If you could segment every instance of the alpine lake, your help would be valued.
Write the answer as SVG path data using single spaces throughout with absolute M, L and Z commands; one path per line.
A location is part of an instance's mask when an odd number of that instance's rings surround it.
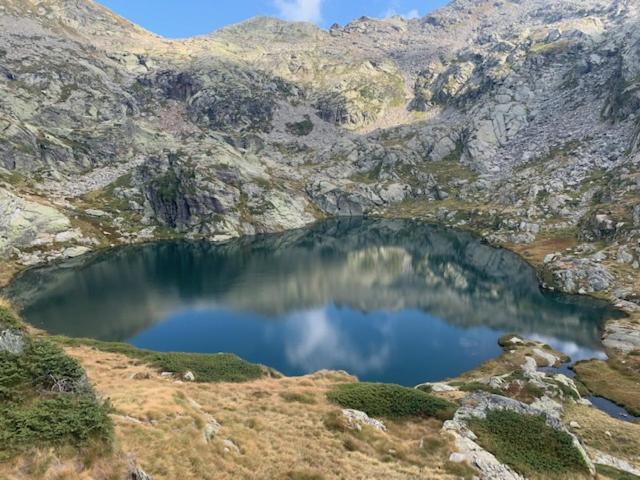
M 232 352 L 247 360 L 272 367 L 286 375 L 299 375 L 323 369 L 345 370 L 363 380 L 408 385 L 454 377 L 501 353 L 496 339 L 509 332 L 545 342 L 575 360 L 605 357 L 600 339 L 603 322 L 617 313 L 604 302 L 541 290 L 535 271 L 514 253 L 489 246 L 470 234 L 411 221 L 351 219 L 322 222 L 306 229 L 280 234 L 241 238 L 221 244 L 181 241 L 120 247 L 24 272 L 3 292 L 18 306 L 25 321 L 52 334 L 125 342 L 149 350 L 210 353 Z

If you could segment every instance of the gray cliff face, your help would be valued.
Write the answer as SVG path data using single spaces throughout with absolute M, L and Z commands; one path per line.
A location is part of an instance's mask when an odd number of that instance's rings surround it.
M 296 228 L 327 216 L 418 215 L 457 225 L 469 224 L 497 242 L 529 243 L 539 236 L 571 232 L 585 241 L 632 243 L 637 234 L 639 118 L 640 96 L 640 38 L 636 0 L 453 1 L 449 6 L 419 20 L 363 18 L 325 31 L 309 24 L 258 18 L 193 39 L 168 41 L 127 22 L 89 0 L 0 1 L 0 197 L 11 199 L 11 220 L 0 219 L 0 248 L 4 257 L 28 263 L 58 256 L 69 246 L 114 244 L 176 233 L 216 238 Z M 611 223 L 600 229 L 603 214 Z M 637 256 L 631 247 L 631 264 Z

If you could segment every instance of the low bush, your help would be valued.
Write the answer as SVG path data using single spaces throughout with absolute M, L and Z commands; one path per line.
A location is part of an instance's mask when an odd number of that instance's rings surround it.
M 195 375 L 196 382 L 242 382 L 260 378 L 263 374 L 263 369 L 258 365 L 250 363 L 233 354 L 214 354 L 210 355 L 202 354 L 172 353 L 154 353 L 149 358 L 151 365 L 163 371 L 182 373 L 190 371 Z
M 8 328 L 18 330 L 22 330 L 24 327 L 22 323 L 19 319 L 10 309 L 3 306 L 4 301 L 0 301 L 0 330 Z
M 434 417 L 442 420 L 451 418 L 455 410 L 455 404 L 416 389 L 408 388 L 397 385 L 368 383 L 349 383 L 340 385 L 327 394 L 329 400 L 343 407 L 362 411 L 373 417 L 388 417 L 392 418 L 415 417 Z
M 548 426 L 543 415 L 523 415 L 507 410 L 493 410 L 487 412 L 486 419 L 475 419 L 470 422 L 470 428 L 477 436 L 481 445 L 496 456 L 500 461 L 510 466 L 518 472 L 529 478 L 575 478 L 582 474 L 588 473 L 586 465 L 580 453 L 573 445 L 573 438 L 565 432 L 556 430 Z
M 265 374 L 265 369 L 259 365 L 248 362 L 233 354 L 213 354 L 171 353 L 156 352 L 140 349 L 127 344 L 100 341 L 88 339 L 74 339 L 63 337 L 56 337 L 56 341 L 69 346 L 87 346 L 102 351 L 121 354 L 141 361 L 161 371 L 177 373 L 184 373 L 189 371 L 194 374 L 196 382 L 243 382 L 259 378 Z
M 24 404 L 15 402 L 5 403 L 0 406 L 0 459 L 7 459 L 14 455 L 35 447 L 52 447 L 69 445 L 80 448 L 95 440 L 104 441 L 112 438 L 112 425 L 108 415 L 110 406 L 98 403 L 93 395 L 74 395 L 59 393 L 44 396 Z
M 3 326 L 23 331 L 24 349 L 20 354 L 0 351 L 0 461 L 6 461 L 16 455 L 34 448 L 67 447 L 83 448 L 90 445 L 98 445 L 101 450 L 111 445 L 112 435 L 112 424 L 108 415 L 110 407 L 97 399 L 86 379 L 84 371 L 78 362 L 66 355 L 60 346 L 47 339 L 29 337 L 18 317 L 8 309 L 0 305 L 0 322 Z

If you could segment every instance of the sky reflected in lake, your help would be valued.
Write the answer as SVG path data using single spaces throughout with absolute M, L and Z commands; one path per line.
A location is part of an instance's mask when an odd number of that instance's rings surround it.
M 28 322 L 53 333 L 115 341 L 127 341 L 139 347 L 164 351 L 233 352 L 250 361 L 266 364 L 290 376 L 324 369 L 343 369 L 363 379 L 412 385 L 457 375 L 500 353 L 496 340 L 503 333 L 512 332 L 543 340 L 577 359 L 603 356 L 599 331 L 603 320 L 615 313 L 604 304 L 587 299 L 540 292 L 534 270 L 511 252 L 490 247 L 468 234 L 408 221 L 354 220 L 324 222 L 305 230 L 239 240 L 216 246 L 205 242 L 174 242 L 120 248 L 24 273 L 4 292 L 17 303 Z

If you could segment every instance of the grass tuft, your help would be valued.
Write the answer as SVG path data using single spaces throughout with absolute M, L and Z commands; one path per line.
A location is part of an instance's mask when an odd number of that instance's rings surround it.
M 350 383 L 340 385 L 327 394 L 329 400 L 343 407 L 362 411 L 373 417 L 403 418 L 408 417 L 434 417 L 442 420 L 452 418 L 455 408 L 454 404 L 419 390 L 390 384 L 360 383 Z

